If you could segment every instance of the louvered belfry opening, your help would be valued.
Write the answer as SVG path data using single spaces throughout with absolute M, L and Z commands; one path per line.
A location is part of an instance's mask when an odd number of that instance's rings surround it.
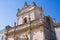
M 24 23 L 27 23 L 27 17 L 24 18 Z

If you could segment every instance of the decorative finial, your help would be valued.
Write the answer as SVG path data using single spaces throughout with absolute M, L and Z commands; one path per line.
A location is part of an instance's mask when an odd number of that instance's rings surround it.
M 24 7 L 27 7 L 28 6 L 27 2 L 25 2 Z
M 20 10 L 18 7 L 18 10 L 17 8 L 19 14 Z
M 34 2 L 33 1 L 32 6 L 36 6 L 36 3 Z
M 9 31 L 10 27 L 8 24 L 5 28 L 8 32 Z
M 18 10 L 19 11 L 20 11 L 19 7 Z
M 16 26 L 16 22 L 14 22 L 14 26 Z

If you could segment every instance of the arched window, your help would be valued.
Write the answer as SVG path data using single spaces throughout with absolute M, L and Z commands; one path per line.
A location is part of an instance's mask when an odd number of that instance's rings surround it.
M 24 23 L 27 23 L 27 17 L 24 18 Z

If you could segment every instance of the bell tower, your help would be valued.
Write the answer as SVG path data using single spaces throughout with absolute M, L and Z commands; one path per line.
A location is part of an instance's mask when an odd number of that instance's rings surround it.
M 31 40 L 43 40 L 44 38 L 43 25 L 39 25 L 42 24 L 43 24 L 44 19 L 43 10 L 41 7 L 37 7 L 37 6 L 35 2 L 32 3 L 32 6 L 28 6 L 27 2 L 26 1 L 23 9 L 19 9 L 17 15 L 17 25 L 25 24 L 29 24 L 30 21 L 31 23 L 30 27 L 31 25 L 32 28 L 30 29 L 33 29 L 29 31 L 31 31 L 30 35 L 31 33 L 30 37 L 32 37 Z M 35 23 L 32 22 L 36 21 L 35 22 Z M 29 20 L 29 18 L 30 18 L 30 19 Z M 27 33 L 27 35 L 28 35 L 28 34 Z
M 54 29 L 52 24 L 53 22 L 52 22 L 52 18 L 47 16 L 47 17 L 46 16 L 44 16 L 44 14 L 43 14 L 44 10 L 42 9 L 42 7 L 38 7 L 34 1 L 31 6 L 28 5 L 26 1 L 24 6 L 24 8 L 18 10 L 18 13 L 17 13 L 17 23 L 18 25 L 22 25 L 23 24 L 24 25 L 24 24 L 29 24 L 30 26 L 29 26 L 31 29 L 30 29 L 30 33 L 26 34 L 27 35 L 30 34 L 30 37 L 31 39 L 30 40 L 51 40 L 51 37 L 49 36 L 49 33 L 52 36 L 51 32 L 50 31 L 52 28 Z M 48 17 L 49 18 L 49 20 L 46 19 Z M 49 26 L 52 27 L 52 28 L 49 28 Z M 48 27 L 48 30 L 47 30 L 47 27 Z M 54 30 L 51 30 L 54 31 Z M 49 21 L 49 20 L 51 20 Z M 29 23 L 30 22 L 30 24 Z M 47 25 L 49 25 L 47 26 Z M 30 18 L 30 19 L 29 19 Z M 51 23 L 52 22 L 52 23 Z M 27 25 L 26 25 L 27 26 Z M 52 25 L 52 26 L 51 25 Z M 49 30 L 49 31 L 48 30 Z M 47 32 L 48 32 L 48 33 Z M 46 33 L 47 33 L 47 34 Z M 54 34 L 54 33 L 53 33 Z M 48 37 L 49 36 L 49 37 Z
M 43 10 L 41 8 L 37 7 L 37 6 L 34 1 L 32 4 L 32 6 L 30 6 L 26 3 L 28 2 L 25 2 L 24 8 L 20 9 L 18 9 L 17 16 L 17 25 L 24 24 L 24 23 L 28 23 L 29 21 L 29 16 L 31 19 L 31 21 L 38 19 L 42 16 L 43 16 Z

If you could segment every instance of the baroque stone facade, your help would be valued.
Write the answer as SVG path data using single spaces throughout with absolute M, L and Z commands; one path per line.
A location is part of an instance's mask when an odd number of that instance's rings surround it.
M 4 39 L 9 40 L 56 40 L 56 36 L 54 28 L 54 19 L 49 16 L 44 16 L 43 12 L 44 14 L 44 10 L 40 7 L 38 7 L 35 3 L 34 1 L 32 5 L 33 6 L 29 6 L 26 1 L 24 7 L 25 8 L 20 9 L 22 10 L 18 9 L 17 16 L 17 23 L 14 23 L 14 27 L 8 26 L 6 26 L 7 31 L 6 31 L 5 35 L 6 33 L 6 38 Z

